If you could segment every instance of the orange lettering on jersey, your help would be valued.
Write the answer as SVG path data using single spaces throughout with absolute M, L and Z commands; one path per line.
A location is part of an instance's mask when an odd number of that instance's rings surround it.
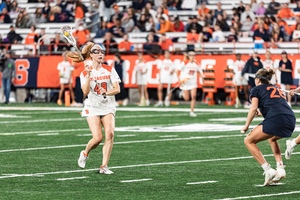
M 94 78 L 94 80 L 109 80 L 110 79 L 110 75 L 102 75 L 104 76 L 99 76 Z

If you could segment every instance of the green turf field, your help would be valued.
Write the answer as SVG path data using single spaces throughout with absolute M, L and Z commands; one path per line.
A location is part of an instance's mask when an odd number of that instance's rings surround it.
M 240 134 L 239 130 L 244 123 L 247 113 L 247 109 L 236 109 L 232 107 L 212 106 L 198 106 L 196 110 L 197 118 L 189 118 L 188 105 L 160 108 L 120 107 L 117 112 L 116 121 L 115 142 L 109 166 L 115 174 L 111 175 L 102 175 L 97 173 L 102 159 L 102 145 L 91 152 L 85 169 L 78 169 L 77 160 L 80 152 L 85 146 L 91 136 L 85 120 L 79 116 L 80 108 L 70 108 L 60 107 L 50 104 L 33 104 L 32 108 L 28 104 L 0 106 L 0 199 L 35 200 L 55 199 L 70 200 L 80 199 L 85 200 L 102 199 L 106 200 L 157 199 L 251 199 L 299 199 L 300 194 L 299 179 L 299 155 L 296 148 L 291 160 L 283 160 L 286 167 L 287 176 L 278 186 L 261 187 L 264 181 L 263 170 L 250 155 L 243 144 L 244 135 Z M 262 142 L 259 146 L 269 162 L 276 167 L 267 142 Z M 295 107 L 296 116 L 300 119 L 300 108 Z M 284 152 L 285 146 L 285 139 L 279 142 Z M 262 118 L 256 118 L 252 125 L 258 124 Z M 299 133 L 300 127 L 298 123 L 294 138 Z

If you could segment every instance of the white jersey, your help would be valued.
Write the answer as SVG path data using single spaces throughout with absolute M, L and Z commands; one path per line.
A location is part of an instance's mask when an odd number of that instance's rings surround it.
M 115 100 L 115 96 L 108 96 L 107 95 L 105 99 L 100 93 L 100 87 L 104 88 L 107 92 L 114 88 L 113 87 L 113 83 L 117 82 L 121 82 L 121 81 L 117 73 L 113 67 L 103 64 L 102 63 L 102 67 L 98 70 L 92 69 L 90 77 L 90 91 L 87 98 L 84 102 L 84 108 L 82 112 L 82 116 L 87 116 L 85 117 L 94 116 L 103 116 L 111 113 L 115 115 L 116 109 Z M 87 80 L 85 77 L 86 75 L 86 71 L 83 71 L 80 75 L 81 87 L 85 84 Z
M 275 73 L 272 77 L 271 82 L 271 84 L 274 84 L 272 85 L 276 84 L 276 69 L 274 65 L 274 64 L 273 60 L 269 59 L 268 60 L 264 60 L 262 63 L 264 68 L 269 69 L 267 70 L 272 69 L 275 71 Z
M 172 79 L 172 74 L 170 73 L 174 72 L 175 69 L 173 61 L 169 59 L 165 59 L 157 65 L 157 68 L 160 70 L 159 75 L 159 82 L 164 84 L 168 84 L 171 83 Z
M 71 75 L 74 70 L 74 68 L 69 61 L 63 61 L 58 64 L 57 69 L 59 71 L 60 77 L 60 83 L 63 84 L 68 84 L 69 82 L 72 83 L 72 79 Z
M 198 87 L 198 73 L 202 74 L 202 70 L 200 66 L 199 66 L 197 62 L 189 62 L 186 64 L 182 63 L 182 64 L 179 70 L 180 70 L 180 80 L 188 79 L 187 80 L 185 83 L 181 84 L 180 89 L 185 90 L 190 90 Z
M 236 60 L 234 63 L 234 69 L 233 67 L 234 75 L 234 82 L 237 86 L 248 85 L 248 83 L 247 79 L 243 76 L 242 75 L 242 71 L 245 65 L 245 62 L 242 60 Z
M 148 68 L 146 63 L 143 61 L 141 62 L 138 60 L 135 61 L 135 65 L 134 69 L 136 74 L 136 80 L 137 78 L 136 83 L 139 85 L 147 85 L 148 80 L 147 79 L 147 72 Z

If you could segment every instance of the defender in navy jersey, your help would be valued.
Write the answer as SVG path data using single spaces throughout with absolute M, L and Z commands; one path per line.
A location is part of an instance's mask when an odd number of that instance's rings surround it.
M 265 179 L 264 186 L 279 182 L 283 178 L 285 178 L 286 174 L 282 160 L 280 149 L 277 140 L 282 138 L 291 136 L 295 128 L 295 123 L 296 121 L 294 113 L 291 109 L 286 100 L 284 93 L 275 86 L 269 83 L 275 71 L 271 69 L 266 69 L 264 68 L 257 71 L 255 78 L 255 87 L 250 92 L 249 99 L 251 102 L 251 107 L 250 107 L 245 125 L 240 131 L 247 131 L 253 119 L 257 115 L 262 115 L 265 119 L 249 133 L 245 139 L 244 142 L 249 151 L 264 170 Z M 258 147 L 257 143 L 265 140 L 268 140 L 276 161 L 277 169 L 273 169 L 265 159 Z

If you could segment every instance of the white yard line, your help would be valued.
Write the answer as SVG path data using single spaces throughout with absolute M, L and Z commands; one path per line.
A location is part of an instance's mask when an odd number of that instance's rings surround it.
M 172 141 L 176 141 L 180 140 L 181 141 L 186 140 L 205 139 L 227 138 L 230 137 L 244 137 L 244 135 L 238 134 L 234 135 L 224 135 L 206 136 L 196 136 L 185 138 L 169 138 L 161 139 L 145 140 L 141 140 L 118 142 L 114 142 L 114 145 L 123 144 L 145 143 L 159 142 Z M 42 147 L 36 147 L 28 148 L 12 149 L 0 150 L 0 153 L 14 152 L 25 151 L 44 150 L 52 149 L 56 149 L 69 148 L 86 146 L 86 144 L 77 144 L 73 145 L 56 146 Z
M 62 181 L 71 180 L 82 179 L 89 178 L 86 176 L 81 176 L 83 177 L 78 177 L 64 178 L 59 178 L 55 180 Z
M 202 181 L 200 182 L 189 182 L 185 184 L 190 185 L 196 185 L 201 184 L 214 183 L 219 182 L 217 181 Z
M 133 137 L 137 135 L 134 134 L 126 134 L 122 135 L 115 135 L 115 137 Z M 91 135 L 90 133 L 89 135 Z
M 243 156 L 241 157 L 221 158 L 212 159 L 200 160 L 179 161 L 169 162 L 156 163 L 140 164 L 133 165 L 119 166 L 111 166 L 110 169 L 123 169 L 130 168 L 145 167 L 154 166 L 173 165 L 183 164 L 196 163 L 213 162 L 228 161 L 246 159 L 253 159 L 253 157 L 251 156 Z M 97 171 L 100 169 L 98 168 L 94 168 L 92 169 L 82 169 L 66 171 L 46 172 L 42 173 L 22 174 L 2 174 L 2 176 L 0 176 L 0 179 L 14 178 L 19 177 L 37 177 L 47 175 L 64 174 L 75 173 L 79 173 L 91 171 Z M 273 154 L 269 154 L 263 156 L 267 157 L 273 157 Z M 292 153 L 295 154 L 300 154 L 300 152 L 298 153 Z
M 154 179 L 148 178 L 146 179 L 141 179 L 131 180 L 127 180 L 119 181 L 122 183 L 129 183 L 136 182 L 149 181 Z
M 219 200 L 233 200 L 244 199 L 257 198 L 268 197 L 279 196 L 286 195 L 295 194 L 299 194 L 300 192 L 300 191 L 292 191 L 290 192 L 277 193 L 269 194 L 256 195 L 250 196 L 245 196 L 230 198 L 216 199 Z
M 40 136 L 56 136 L 60 134 L 58 133 L 43 133 L 39 134 L 36 135 Z
M 158 137 L 165 138 L 169 138 L 178 137 L 178 135 L 163 135 Z

